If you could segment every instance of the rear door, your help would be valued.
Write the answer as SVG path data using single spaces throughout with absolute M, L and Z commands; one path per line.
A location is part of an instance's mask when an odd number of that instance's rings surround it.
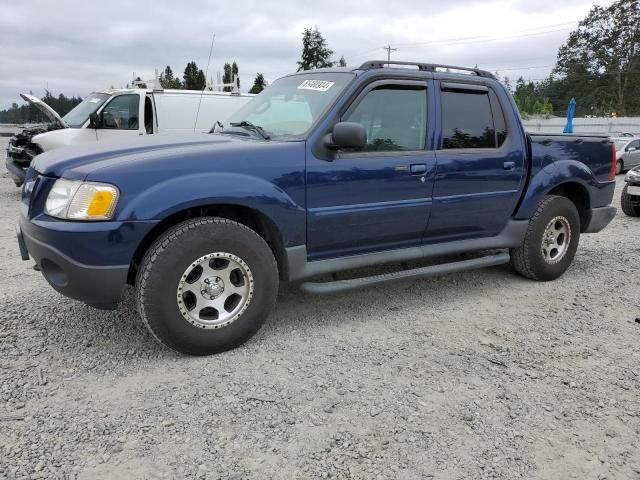
M 484 85 L 440 82 L 439 87 L 441 114 L 439 147 L 436 151 L 437 162 L 431 216 L 424 243 L 432 243 L 478 237 L 491 236 L 498 234 L 510 218 L 518 201 L 522 183 L 525 178 L 525 151 L 520 133 L 508 130 L 504 114 L 505 108 L 494 90 Z
M 361 123 L 367 131 L 367 147 L 359 151 L 341 151 L 331 158 L 309 157 L 307 163 L 308 249 L 310 259 L 362 253 L 371 251 L 420 245 L 429 216 L 435 159 L 434 152 L 427 149 L 428 85 L 426 81 L 385 80 L 372 82 L 355 98 L 338 120 Z

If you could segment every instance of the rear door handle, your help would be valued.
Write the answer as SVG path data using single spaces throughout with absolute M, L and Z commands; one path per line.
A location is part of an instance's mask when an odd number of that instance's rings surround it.
M 410 173 L 413 175 L 422 175 L 426 174 L 427 170 L 427 168 L 426 164 L 411 164 L 410 167 Z
M 507 161 L 509 162 L 504 162 L 503 167 L 504 170 L 510 171 L 515 169 L 515 162 L 511 161 Z

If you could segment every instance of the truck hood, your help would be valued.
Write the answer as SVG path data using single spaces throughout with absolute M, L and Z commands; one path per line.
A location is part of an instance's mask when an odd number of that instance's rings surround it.
M 257 140 L 252 138 L 233 135 L 197 133 L 193 134 L 160 134 L 119 141 L 80 145 L 49 151 L 35 157 L 32 166 L 40 174 L 71 179 L 86 179 L 89 174 L 107 170 L 130 170 L 132 174 L 144 174 L 145 170 L 153 170 L 158 163 L 170 163 L 172 168 L 179 168 L 182 159 L 193 154 L 207 158 L 223 156 L 230 153 L 258 149 L 264 146 L 273 145 L 279 142 Z
M 59 114 L 46 103 L 40 99 L 31 95 L 23 93 L 19 95 L 26 101 L 33 105 L 37 108 L 52 122 L 58 125 L 62 128 L 68 128 L 68 126 Z

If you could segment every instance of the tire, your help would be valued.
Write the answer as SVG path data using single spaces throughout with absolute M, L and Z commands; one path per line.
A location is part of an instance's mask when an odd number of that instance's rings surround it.
M 622 191 L 621 200 L 621 206 L 622 210 L 627 216 L 636 217 L 640 217 L 640 206 L 632 205 L 631 195 L 627 192 L 628 184 L 626 184 Z
M 513 268 L 522 276 L 539 281 L 549 281 L 560 277 L 567 269 L 573 260 L 579 243 L 580 229 L 580 219 L 578 211 L 573 202 L 563 196 L 548 195 L 542 200 L 529 223 L 523 244 L 517 248 L 510 249 L 511 263 Z M 545 238 L 550 242 L 546 243 Z
M 159 342 L 176 351 L 192 355 L 207 355 L 221 352 L 237 347 L 253 336 L 262 326 L 275 304 L 279 283 L 277 263 L 269 246 L 257 233 L 244 225 L 230 220 L 214 217 L 203 217 L 183 222 L 171 228 L 153 243 L 146 253 L 139 267 L 136 282 L 136 303 L 143 322 Z
M 623 173 L 624 165 L 623 161 L 619 159 L 618 159 L 616 163 L 616 167 L 615 172 L 616 175 L 619 175 Z

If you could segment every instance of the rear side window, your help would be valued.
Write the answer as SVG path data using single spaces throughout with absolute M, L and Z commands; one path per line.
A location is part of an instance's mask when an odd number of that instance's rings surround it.
M 445 90 L 441 92 L 442 116 L 442 149 L 495 148 L 503 143 L 507 134 L 505 119 L 495 94 L 491 93 L 495 101 L 490 102 L 489 91 L 469 91 Z M 492 105 L 495 110 L 492 115 Z

